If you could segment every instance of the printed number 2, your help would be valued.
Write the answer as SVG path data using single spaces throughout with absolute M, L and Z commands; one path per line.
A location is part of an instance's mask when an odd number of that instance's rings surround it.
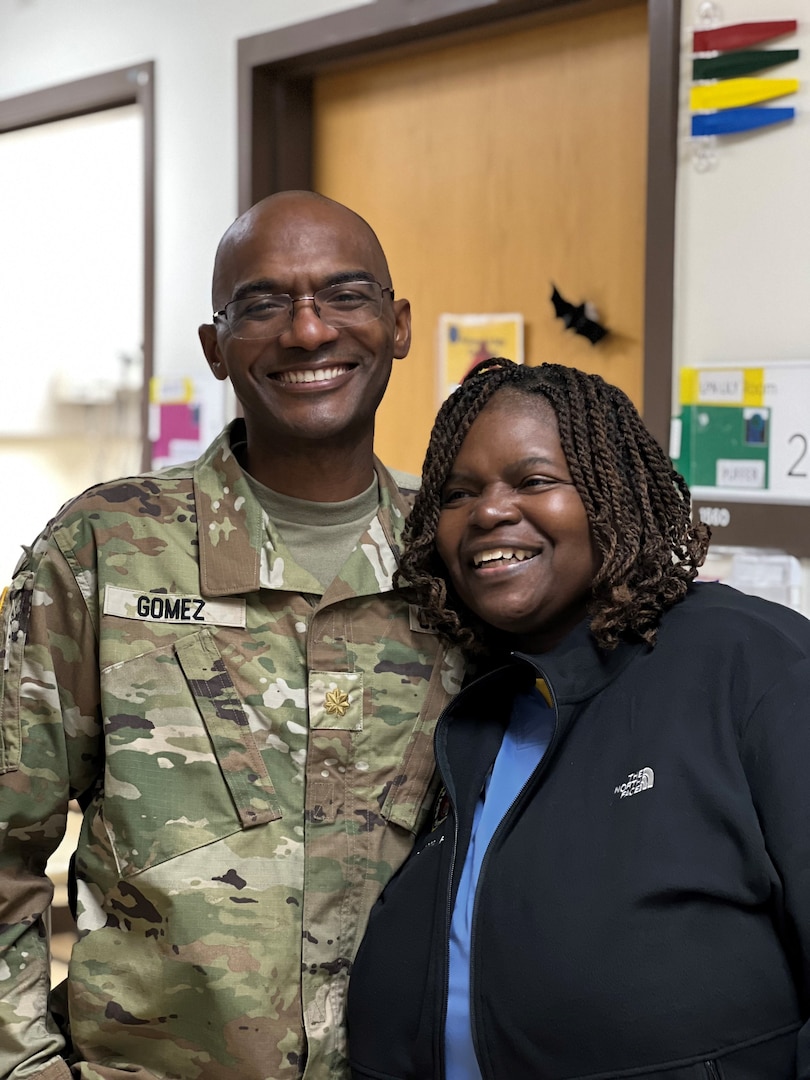
M 808 447 L 808 441 L 806 436 L 797 432 L 789 438 L 788 442 L 791 444 L 798 440 L 801 446 L 801 450 L 799 455 L 789 469 L 787 475 L 791 477 L 800 478 L 807 478 L 807 471 L 798 471 L 798 468 L 804 460 L 807 455 Z

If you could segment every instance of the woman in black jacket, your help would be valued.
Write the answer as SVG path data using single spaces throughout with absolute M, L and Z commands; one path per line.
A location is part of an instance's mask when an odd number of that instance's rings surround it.
M 442 407 L 432 434 L 400 574 L 416 592 L 425 626 L 466 647 L 479 670 L 439 721 L 435 746 L 443 787 L 430 826 L 378 902 L 353 969 L 349 993 L 350 1057 L 355 1080 L 810 1080 L 810 623 L 801 614 L 716 584 L 693 582 L 709 545 L 706 527 L 691 522 L 689 491 L 624 394 L 598 377 L 553 364 L 531 368 L 493 359 L 477 366 Z

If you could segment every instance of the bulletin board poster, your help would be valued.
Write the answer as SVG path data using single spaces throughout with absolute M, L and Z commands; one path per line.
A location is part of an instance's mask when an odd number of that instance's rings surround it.
M 443 314 L 439 317 L 438 340 L 438 385 L 440 402 L 456 389 L 464 377 L 478 362 L 492 357 L 501 356 L 522 364 L 524 360 L 524 317 L 518 313 L 499 314 Z
M 673 454 L 674 464 L 689 483 L 694 498 L 699 500 L 723 498 L 737 502 L 810 504 L 810 359 L 735 366 L 694 367 L 681 369 L 680 445 Z
M 187 376 L 155 377 L 150 382 L 149 431 L 152 467 L 156 469 L 188 462 L 197 458 L 217 434 L 220 411 L 217 407 L 216 396 L 221 385 L 213 380 Z

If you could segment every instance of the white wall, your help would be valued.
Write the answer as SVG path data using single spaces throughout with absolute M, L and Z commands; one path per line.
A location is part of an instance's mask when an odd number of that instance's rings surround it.
M 197 339 L 196 327 L 210 316 L 210 279 L 215 245 L 237 211 L 237 39 L 354 7 L 364 0 L 68 0 L 0 0 L 0 98 L 8 97 L 149 60 L 156 62 L 156 272 L 155 369 L 157 374 L 187 373 L 204 363 Z
M 142 386 L 143 296 L 143 128 L 140 106 L 130 105 L 0 135 L 0 298 L 10 313 L 0 345 L 3 392 L 0 396 L 0 433 L 4 439 L 13 435 L 49 435 L 64 431 L 66 417 L 59 417 L 60 405 L 114 400 L 119 385 Z M 76 409 L 75 430 L 82 430 L 85 420 Z
M 213 389 L 211 424 L 217 429 L 233 411 L 232 395 L 209 375 L 197 338 L 197 326 L 210 318 L 210 279 L 216 243 L 237 212 L 237 40 L 356 6 L 367 0 L 68 0 L 0 0 L 0 99 L 152 60 L 155 64 L 156 146 L 156 224 L 155 373 L 162 376 L 195 374 Z M 0 424 L 0 500 L 7 511 L 0 527 L 0 586 L 6 583 L 21 551 L 64 501 L 90 484 L 133 469 L 132 446 L 117 411 L 90 406 L 80 415 L 84 434 L 41 420 L 53 412 L 47 372 L 26 372 L 24 391 L 6 354 L 0 366 L 0 412 L 20 417 L 20 423 Z M 46 250 L 35 253 L 39 268 L 33 278 L 42 288 L 55 289 L 80 273 L 79 259 L 71 261 Z M 12 207 L 10 178 L 0 173 L 0 200 Z M 8 239 L 8 228 L 0 230 L 0 261 Z M 59 172 L 49 169 L 48 183 L 59 183 Z M 80 327 L 74 319 L 71 331 L 79 344 Z
M 799 92 L 764 104 L 794 106 L 795 120 L 743 136 L 719 137 L 715 166 L 701 173 L 694 167 L 689 129 L 692 32 L 701 0 L 683 0 L 681 106 L 678 180 L 674 347 L 676 367 L 703 364 L 723 359 L 746 361 L 810 358 L 810 22 L 810 0 L 722 0 L 722 24 L 773 19 L 798 19 L 798 32 L 763 44 L 760 48 L 800 50 L 799 60 L 757 74 L 766 78 L 799 78 Z
M 0 296 L 7 315 L 0 343 L 0 471 L 3 505 L 15 508 L 0 522 L 0 569 L 9 574 L 19 559 L 21 543 L 30 542 L 66 497 L 102 478 L 130 473 L 140 465 L 143 317 L 143 130 L 140 106 L 131 105 L 2 134 L 0 140 Z
M 692 38 L 702 0 L 683 0 L 680 135 L 678 151 L 674 350 L 674 401 L 678 400 L 677 369 L 726 361 L 754 363 L 765 360 L 810 359 L 810 0 L 724 0 L 718 5 L 721 25 L 775 19 L 798 19 L 797 33 L 762 44 L 759 48 L 800 49 L 799 60 L 758 74 L 766 78 L 799 78 L 799 92 L 765 104 L 794 106 L 797 116 L 790 122 L 746 135 L 718 138 L 714 166 L 702 172 L 695 168 L 690 132 L 689 91 L 691 82 Z M 802 610 L 810 615 L 810 560 L 803 560 Z M 723 544 L 720 530 L 715 531 L 715 544 Z M 810 393 L 805 407 L 810 416 Z

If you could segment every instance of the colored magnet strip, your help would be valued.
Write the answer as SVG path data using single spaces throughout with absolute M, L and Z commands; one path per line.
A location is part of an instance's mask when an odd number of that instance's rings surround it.
M 750 107 L 734 109 L 692 116 L 691 131 L 693 137 L 729 134 L 748 131 L 793 119 L 795 115 L 795 108 Z
M 743 48 L 761 43 L 770 39 L 794 32 L 797 28 L 797 20 L 781 20 L 777 21 L 763 21 L 737 24 L 700 31 L 693 31 L 693 52 L 722 51 Z
M 779 79 L 744 78 L 724 80 L 713 84 L 694 86 L 690 92 L 690 106 L 692 111 L 734 108 L 753 104 L 796 92 L 799 87 L 799 79 Z
M 694 81 L 735 78 L 797 60 L 799 56 L 799 49 L 781 50 L 761 50 L 753 49 L 720 54 L 711 58 L 694 58 L 692 77 Z

